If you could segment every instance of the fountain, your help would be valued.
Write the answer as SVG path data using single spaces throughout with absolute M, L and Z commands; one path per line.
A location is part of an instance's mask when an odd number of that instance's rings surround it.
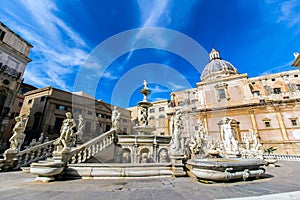
M 148 84 L 146 80 L 144 80 L 144 87 L 140 91 L 143 96 L 143 100 L 137 103 L 140 110 L 140 115 L 138 118 L 139 120 L 135 127 L 133 127 L 134 133 L 127 135 L 118 135 L 118 145 L 123 149 L 117 154 L 122 155 L 118 162 L 133 163 L 156 163 L 169 162 L 168 146 L 170 142 L 170 137 L 166 136 L 154 135 L 155 127 L 148 125 L 148 110 L 152 105 L 147 98 L 151 92 L 148 87 Z
M 226 181 L 232 179 L 241 179 L 245 180 L 248 178 L 253 177 L 258 178 L 265 173 L 265 169 L 261 167 L 266 163 L 262 159 L 248 158 L 241 158 L 240 150 L 234 137 L 233 131 L 230 125 L 232 119 L 224 118 L 222 120 L 221 131 L 220 135 L 221 141 L 215 140 L 207 136 L 205 127 L 200 119 L 199 122 L 199 131 L 192 135 L 189 146 L 190 145 L 191 159 L 187 161 L 187 167 L 193 175 L 202 180 L 222 181 Z
M 152 103 L 148 102 L 148 100 L 147 98 L 150 93 L 151 95 L 151 92 L 148 87 L 148 84 L 146 80 L 144 80 L 144 88 L 139 91 L 143 94 L 143 100 L 139 102 L 138 101 L 138 106 L 143 109 L 141 109 L 141 115 L 140 120 L 142 124 L 141 125 L 137 124 L 138 125 L 132 128 L 140 135 L 151 135 L 152 132 L 155 131 L 155 127 L 149 126 L 148 125 L 148 110 L 152 105 Z

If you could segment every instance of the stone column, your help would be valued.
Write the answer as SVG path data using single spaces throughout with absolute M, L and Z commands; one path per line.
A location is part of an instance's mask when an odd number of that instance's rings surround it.
M 206 114 L 202 115 L 202 117 L 203 123 L 207 132 L 207 136 L 208 134 L 209 136 L 208 131 L 209 133 L 208 129 L 208 125 L 207 114 Z M 201 120 L 201 117 L 200 118 Z
M 251 120 L 252 128 L 256 134 L 257 132 L 258 134 L 258 128 L 257 123 L 255 117 L 254 111 L 252 108 L 249 112 Z
M 280 127 L 283 140 L 285 141 L 289 140 L 288 137 L 285 126 L 281 113 L 281 109 L 279 107 L 275 107 L 276 114 L 279 124 Z

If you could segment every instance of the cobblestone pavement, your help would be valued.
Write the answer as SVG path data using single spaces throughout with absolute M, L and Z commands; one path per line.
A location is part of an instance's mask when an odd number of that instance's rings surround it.
M 0 199 L 7 199 L 11 200 L 15 199 L 30 200 L 40 199 L 39 200 L 48 199 L 52 200 L 101 199 L 109 200 L 110 199 L 148 199 L 169 199 L 173 200 L 194 199 L 226 199 L 231 198 L 246 199 L 250 200 L 255 199 L 300 199 L 300 166 L 300 162 L 293 162 L 279 161 L 280 167 L 266 167 L 266 175 L 262 178 L 248 181 L 207 184 L 201 183 L 195 179 L 190 177 L 161 179 L 144 179 L 128 180 L 124 179 L 114 180 L 89 180 L 83 179 L 59 181 L 47 183 L 35 182 L 34 180 L 35 176 L 27 173 L 17 172 L 0 172 Z

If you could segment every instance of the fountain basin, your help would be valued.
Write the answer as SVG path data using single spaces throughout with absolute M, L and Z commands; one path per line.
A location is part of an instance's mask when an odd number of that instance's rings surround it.
M 171 163 L 153 163 L 135 164 L 113 163 L 82 163 L 78 164 L 69 164 L 66 170 L 66 176 L 70 178 L 96 179 L 107 179 L 140 178 L 144 178 L 167 177 L 171 177 L 173 176 Z
M 54 176 L 58 175 L 62 173 L 64 169 L 64 162 L 38 162 L 36 163 L 32 163 L 30 166 L 30 173 L 37 175 L 36 181 L 39 181 L 48 182 L 52 180 L 54 180 Z
M 262 167 L 265 163 L 263 160 L 257 159 L 230 158 L 216 158 L 214 159 L 194 159 L 188 160 L 187 164 L 187 168 L 191 171 L 193 175 L 200 179 L 218 181 L 225 181 L 233 179 L 241 179 L 245 180 L 248 178 L 253 177 L 258 178 L 265 173 L 265 169 Z

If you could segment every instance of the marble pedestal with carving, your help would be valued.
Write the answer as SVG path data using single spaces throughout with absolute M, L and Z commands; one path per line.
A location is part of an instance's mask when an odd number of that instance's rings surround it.
M 184 165 L 182 161 L 183 161 L 184 157 L 184 155 L 170 155 L 170 156 L 172 167 L 173 176 L 177 177 L 184 176 L 186 175 L 186 171 L 184 169 Z
M 17 150 L 16 150 L 9 149 L 5 151 L 3 155 L 4 157 L 4 159 L 0 159 L 0 169 L 3 171 L 7 171 L 11 170 L 16 166 L 18 162 L 17 155 L 19 151 Z
M 57 152 L 53 152 L 53 160 L 49 161 L 42 161 L 30 164 L 30 173 L 37 175 L 36 181 L 40 181 L 45 182 L 53 181 L 55 178 L 57 176 L 63 173 L 64 169 L 65 169 L 68 156 L 68 152 L 59 152 L 55 151 Z

